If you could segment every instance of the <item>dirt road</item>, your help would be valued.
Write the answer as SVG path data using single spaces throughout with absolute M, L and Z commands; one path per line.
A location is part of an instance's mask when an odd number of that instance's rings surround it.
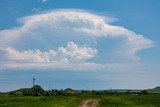
M 81 105 L 78 107 L 97 107 L 99 102 L 99 100 L 95 99 L 87 99 L 83 101 L 82 101 Z

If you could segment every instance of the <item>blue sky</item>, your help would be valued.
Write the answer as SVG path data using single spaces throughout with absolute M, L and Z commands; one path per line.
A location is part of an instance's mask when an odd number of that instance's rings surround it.
M 36 83 L 47 89 L 49 85 L 53 88 L 61 89 L 62 88 L 87 89 L 91 89 L 130 88 L 138 89 L 151 88 L 160 85 L 159 81 L 160 71 L 159 72 L 160 56 L 160 48 L 159 44 L 160 40 L 160 20 L 160 15 L 158 12 L 160 9 L 160 2 L 157 0 L 148 1 L 150 0 L 120 0 L 122 1 L 113 0 L 59 0 L 1 0 L 0 7 L 0 91 L 7 91 L 17 89 L 23 87 L 32 87 L 32 78 L 36 77 Z

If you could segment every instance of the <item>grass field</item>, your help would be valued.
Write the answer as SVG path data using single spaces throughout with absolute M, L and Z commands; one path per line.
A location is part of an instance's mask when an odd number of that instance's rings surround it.
M 160 94 L 156 94 L 138 95 L 134 95 L 130 94 L 126 95 L 109 95 L 105 94 L 99 95 L 93 95 L 83 94 L 85 95 L 67 96 L 62 96 L 36 97 L 6 97 L 0 98 L 0 107 L 76 107 L 85 106 L 81 103 L 87 103 L 88 107 L 92 107 L 90 106 L 93 105 L 88 103 L 95 103 L 96 100 L 97 102 L 97 104 L 93 106 L 102 107 L 160 107 Z

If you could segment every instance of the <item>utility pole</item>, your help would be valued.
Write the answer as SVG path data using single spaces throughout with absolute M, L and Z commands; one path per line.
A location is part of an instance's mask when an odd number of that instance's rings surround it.
M 37 79 L 33 78 L 33 88 L 35 85 L 35 80 Z

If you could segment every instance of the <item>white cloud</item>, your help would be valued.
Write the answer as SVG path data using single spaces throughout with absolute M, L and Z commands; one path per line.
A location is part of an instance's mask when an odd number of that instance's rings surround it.
M 51 62 L 58 63 L 62 62 L 56 62 L 61 60 L 65 61 L 69 61 L 72 66 L 74 62 L 82 62 L 86 65 L 89 64 L 98 66 L 99 64 L 84 62 L 88 59 L 93 58 L 97 54 L 97 50 L 89 47 L 84 46 L 80 47 L 74 43 L 70 42 L 73 38 L 77 38 L 76 41 L 79 41 L 81 36 L 82 37 L 94 38 L 95 39 L 101 37 L 107 38 L 111 37 L 123 39 L 122 46 L 119 46 L 120 49 L 116 52 L 132 60 L 137 60 L 140 58 L 135 54 L 139 51 L 143 49 L 149 48 L 154 46 L 153 40 L 146 38 L 142 35 L 138 34 L 123 27 L 109 24 L 115 19 L 106 16 L 102 16 L 91 13 L 85 11 L 77 10 L 57 10 L 49 12 L 25 17 L 18 19 L 22 26 L 21 27 L 17 27 L 13 29 L 4 30 L 0 31 L 0 48 L 4 50 L 8 55 L 8 60 L 21 61 L 30 61 L 35 63 L 44 62 Z M 49 45 L 54 47 L 56 43 L 63 42 L 65 39 L 68 43 L 66 48 L 60 46 L 57 51 L 51 50 L 47 52 L 43 52 L 38 49 L 44 47 L 45 48 Z M 17 47 L 22 45 L 27 46 L 31 45 L 33 47 L 34 45 L 39 47 L 34 49 L 23 51 L 17 51 Z M 83 38 L 81 40 L 81 41 L 86 42 Z M 80 66 L 79 64 L 75 66 Z M 23 50 L 24 46 L 23 48 L 20 50 Z M 14 48 L 7 48 L 12 47 Z
M 19 20 L 23 25 L 22 27 L 9 30 L 5 30 L 0 32 L 0 36 L 1 40 L 0 39 L 1 46 L 5 46 L 8 42 L 8 44 L 13 43 L 15 39 L 20 38 L 25 35 L 25 37 L 27 33 L 29 35 L 33 35 L 33 36 L 29 38 L 33 38 L 36 34 L 34 33 L 41 33 L 40 29 L 43 29 L 43 31 L 46 26 L 46 30 L 50 29 L 49 33 L 50 32 L 54 33 L 55 32 L 59 34 L 63 31 L 69 31 L 71 36 L 73 32 L 74 33 L 76 37 L 76 34 L 83 35 L 87 36 L 88 35 L 92 37 L 110 37 L 123 38 L 125 39 L 125 43 L 123 46 L 122 53 L 129 58 L 135 60 L 139 58 L 136 55 L 137 51 L 151 47 L 155 46 L 154 45 L 153 41 L 144 37 L 143 35 L 137 34 L 134 32 L 120 26 L 114 26 L 109 24 L 110 19 L 109 17 L 101 16 L 82 11 L 70 10 L 58 10 L 56 11 L 52 11 L 52 12 L 29 16 L 19 19 Z
M 59 70 L 66 70 L 83 71 L 94 71 L 98 72 L 100 71 L 105 72 L 103 71 L 112 72 L 124 72 L 122 73 L 129 72 L 140 72 L 142 67 L 143 68 L 144 68 L 142 64 L 140 63 L 118 63 L 108 64 L 104 64 L 89 62 L 81 62 L 77 63 L 69 62 L 61 60 L 62 61 L 46 62 L 35 62 L 37 63 L 32 62 L 28 63 L 29 62 L 16 62 L 4 63 L 0 63 L 0 70 L 4 71 L 2 70 L 14 69 L 31 70 L 42 70 L 53 71 L 58 69 Z
M 56 61 L 75 62 L 82 62 L 88 59 L 95 57 L 96 53 L 97 55 L 97 50 L 89 47 L 84 46 L 80 47 L 76 44 L 73 42 L 68 42 L 66 48 L 62 47 L 59 47 L 57 51 L 50 50 L 47 52 L 42 52 L 38 49 L 32 50 L 22 51 L 18 51 L 14 49 L 9 47 L 10 48 L 3 49 L 3 50 L 5 54 L 7 59 L 14 61 L 22 62 L 39 63 L 51 63 Z
M 38 2 L 43 2 L 44 3 L 48 1 L 49 0 L 38 0 Z
M 39 8 L 35 8 L 35 6 L 32 10 L 31 8 L 31 11 L 36 12 L 40 11 L 39 10 Z

